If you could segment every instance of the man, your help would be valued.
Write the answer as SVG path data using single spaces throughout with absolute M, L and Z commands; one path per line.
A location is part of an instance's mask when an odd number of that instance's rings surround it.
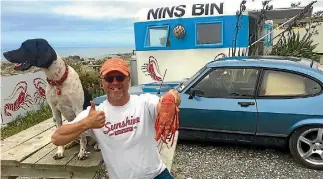
M 109 178 L 114 179 L 169 179 L 173 178 L 162 161 L 157 148 L 157 143 L 154 139 L 155 134 L 154 121 L 160 107 L 159 97 L 151 94 L 131 95 L 128 92 L 130 85 L 130 68 L 124 60 L 115 58 L 106 61 L 102 66 L 100 72 L 104 90 L 107 95 L 107 99 L 98 106 L 95 106 L 92 100 L 91 106 L 82 112 L 71 122 L 58 128 L 52 136 L 52 142 L 56 145 L 64 145 L 76 139 L 80 134 L 84 133 L 89 136 L 96 138 L 102 153 L 108 172 Z M 169 93 L 173 94 L 176 100 L 176 104 L 180 105 L 180 96 L 176 90 L 170 90 Z

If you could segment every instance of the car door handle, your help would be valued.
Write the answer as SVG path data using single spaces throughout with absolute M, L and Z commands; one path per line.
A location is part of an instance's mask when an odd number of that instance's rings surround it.
M 255 105 L 255 103 L 253 102 L 238 102 L 238 104 L 242 107 L 247 107 L 251 105 Z

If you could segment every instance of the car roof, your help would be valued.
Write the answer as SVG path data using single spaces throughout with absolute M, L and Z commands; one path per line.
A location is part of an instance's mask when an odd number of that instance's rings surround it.
M 248 66 L 259 67 L 282 68 L 294 70 L 297 70 L 301 68 L 309 69 L 314 70 L 312 67 L 314 61 L 310 59 L 304 58 L 295 57 L 281 56 L 237 56 L 235 57 L 228 57 L 222 58 L 212 61 L 207 64 L 208 67 L 232 66 Z

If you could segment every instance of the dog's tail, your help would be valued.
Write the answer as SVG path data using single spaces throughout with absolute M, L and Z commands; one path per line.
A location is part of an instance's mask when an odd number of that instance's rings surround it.
M 87 109 L 88 106 L 91 106 L 90 100 L 91 102 L 93 100 L 92 96 L 88 90 L 84 87 L 83 86 L 84 96 L 83 110 Z

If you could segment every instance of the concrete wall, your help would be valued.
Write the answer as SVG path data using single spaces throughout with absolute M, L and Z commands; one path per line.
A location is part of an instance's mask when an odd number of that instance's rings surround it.
M 46 78 L 44 72 L 40 71 L 39 72 L 20 75 L 8 76 L 2 76 L 1 79 L 0 89 L 1 91 L 1 124 L 5 124 L 14 120 L 18 115 L 22 115 L 26 114 L 26 112 L 39 109 L 40 105 L 44 103 L 47 104 L 46 98 L 44 92 L 46 88 Z

